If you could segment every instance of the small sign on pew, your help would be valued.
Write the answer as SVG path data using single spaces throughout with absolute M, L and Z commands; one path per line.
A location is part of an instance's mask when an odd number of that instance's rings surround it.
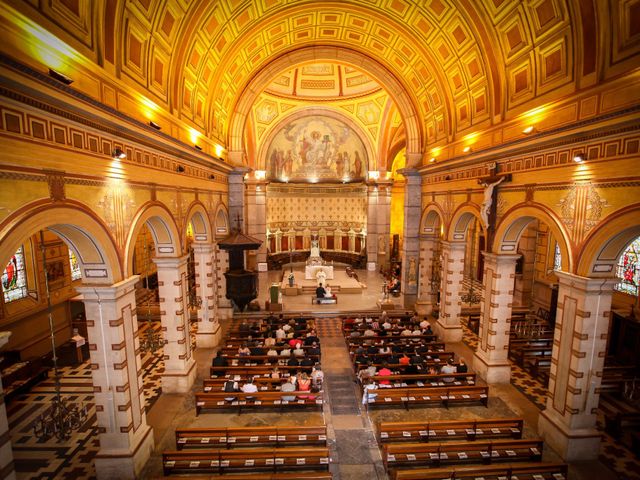
M 227 441 L 227 437 L 220 437 L 219 442 L 221 443 L 225 443 Z
M 429 435 L 428 431 L 424 430 L 420 430 L 419 433 L 420 436 L 427 436 Z
M 278 441 L 286 441 L 286 436 L 284 435 L 278 435 L 277 438 Z
M 381 432 L 380 435 L 381 438 L 389 438 L 389 436 L 387 432 Z
M 322 434 L 320 435 L 318 435 L 318 440 L 321 441 L 326 441 L 327 438 L 326 435 Z
M 468 458 L 468 455 L 464 452 L 458 452 L 457 456 L 458 454 L 459 459 L 464 460 Z
M 258 436 L 251 436 L 249 440 L 251 442 L 258 442 L 259 438 Z
M 319 463 L 322 465 L 323 464 L 328 464 L 329 462 L 329 458 L 327 457 L 322 457 L 319 459 Z
M 456 431 L 452 429 L 448 429 L 447 431 L 447 435 L 456 435 Z
M 180 444 L 185 444 L 187 443 L 187 439 L 185 438 L 179 438 L 177 443 Z
M 250 467 L 255 465 L 255 460 L 253 459 L 246 459 L 244 465 Z
M 499 428 L 491 428 L 492 433 L 496 434 L 500 434 L 501 432 Z
M 511 450 L 506 450 L 505 454 L 506 453 L 509 456 L 515 456 L 517 455 L 515 451 Z
M 166 466 L 164 467 L 174 467 L 176 462 L 173 460 L 167 460 L 169 461 L 165 461 L 164 465 Z
M 217 460 L 213 460 L 210 462 L 210 466 L 213 467 L 218 467 L 219 465 L 219 461 Z
M 536 448 L 533 447 L 530 449 L 533 454 L 536 455 L 540 455 L 540 451 Z
M 391 454 L 388 454 L 387 457 L 387 462 L 395 462 L 396 460 L 396 459 L 395 455 Z
M 305 465 L 306 463 L 306 458 L 297 458 L 296 461 L 296 465 Z
M 411 437 L 411 432 L 405 431 L 402 432 L 403 436 L 404 437 Z
M 299 435 L 298 438 L 299 441 L 306 441 L 307 439 L 307 435 Z
M 210 438 L 206 437 L 204 437 L 200 439 L 201 443 L 208 444 L 210 442 Z
M 408 461 L 415 461 L 416 459 L 416 458 L 415 454 L 407 454 L 406 457 Z
M 236 438 L 234 437 L 228 437 L 227 439 L 227 443 L 234 443 L 236 442 Z
M 196 468 L 200 466 L 200 461 L 196 461 L 198 460 L 194 461 L 190 461 L 189 466 L 189 468 Z
M 463 399 L 468 399 L 471 397 L 467 394 L 463 394 L 461 395 Z
M 275 464 L 278 465 L 283 465 L 285 460 L 283 459 L 285 458 L 275 458 Z
M 223 467 L 228 467 L 230 463 L 230 461 L 228 460 L 224 460 L 220 461 L 220 466 Z
M 448 454 L 446 453 L 440 453 L 440 459 L 446 459 L 444 460 L 448 459 Z

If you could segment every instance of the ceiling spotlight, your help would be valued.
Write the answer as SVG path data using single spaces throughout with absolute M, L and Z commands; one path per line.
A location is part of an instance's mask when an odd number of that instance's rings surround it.
M 195 143 L 194 148 L 195 148 L 200 151 L 202 151 L 202 147 L 200 145 L 196 144 Z
M 436 162 L 436 158 L 435 157 L 431 157 L 433 158 L 430 158 L 429 162 L 431 163 L 435 163 Z
M 578 152 L 580 153 L 575 154 L 573 158 L 573 161 L 577 163 L 581 163 L 585 161 L 587 159 L 585 154 L 582 152 Z
M 112 158 L 117 159 L 125 159 L 127 155 L 126 154 L 121 148 L 117 147 L 113 149 L 111 154 Z
M 73 79 L 55 70 L 51 69 L 49 69 L 49 75 L 53 78 L 67 85 L 69 85 L 73 83 Z
M 177 172 L 182 173 L 185 171 L 185 167 L 181 165 L 178 165 L 176 169 Z
M 149 125 L 153 128 L 157 130 L 161 130 L 162 127 L 160 125 L 153 121 L 149 121 Z
M 528 135 L 536 131 L 536 130 L 535 126 L 531 125 L 529 126 L 527 126 L 522 132 L 523 134 Z
M 472 151 L 472 147 L 471 146 L 467 146 L 463 148 L 463 152 L 466 153 L 470 153 Z

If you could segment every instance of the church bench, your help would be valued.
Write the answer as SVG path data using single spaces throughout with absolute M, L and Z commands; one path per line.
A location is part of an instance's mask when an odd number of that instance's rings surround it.
M 312 427 L 279 427 L 275 426 L 261 427 L 213 428 L 189 428 L 175 429 L 177 450 L 187 447 L 209 448 L 214 447 L 238 448 L 243 447 L 280 447 L 294 445 L 305 445 L 310 446 L 317 445 L 326 446 L 326 425 Z
M 220 474 L 226 473 L 264 471 L 276 472 L 286 470 L 328 470 L 329 464 L 329 451 L 327 447 L 286 447 L 282 448 L 225 449 L 163 451 L 163 466 L 164 474 L 196 472 Z
M 443 343 L 438 341 L 437 335 L 413 335 L 409 336 L 395 335 L 391 335 L 379 336 L 380 335 L 372 336 L 347 337 L 347 343 L 350 345 L 358 345 L 368 341 L 378 343 L 381 341 L 392 344 L 395 342 L 410 341 L 420 341 L 429 344 L 433 343 L 438 344 Z
M 240 415 L 243 409 L 259 408 L 260 409 L 270 409 L 276 408 L 281 411 L 291 408 L 322 408 L 323 401 L 322 396 L 322 392 L 296 391 L 292 392 L 268 391 L 259 391 L 254 393 L 232 392 L 207 392 L 195 394 L 196 408 L 196 415 L 200 414 L 202 410 L 228 410 L 230 409 L 237 410 Z M 282 400 L 284 396 L 289 397 L 295 397 L 293 401 Z M 234 401 L 226 401 L 225 398 L 234 397 Z
M 615 438 L 619 438 L 623 433 L 624 429 L 629 426 L 636 427 L 640 426 L 640 411 L 634 402 L 629 401 L 617 395 L 605 394 L 601 395 L 598 407 L 604 416 L 605 424 L 605 431 Z
M 551 358 L 553 345 L 543 345 L 541 346 L 529 346 L 520 348 L 510 353 L 510 357 L 519 365 L 524 367 L 533 362 L 538 358 Z
M 413 442 L 420 441 L 424 442 L 437 441 L 460 440 L 473 441 L 479 439 L 511 438 L 516 439 L 522 438 L 523 428 L 523 419 L 488 419 L 484 420 L 451 420 L 424 422 L 381 422 L 378 426 L 378 438 L 381 443 L 396 442 Z
M 337 304 L 338 302 L 338 298 L 336 297 L 328 297 L 324 298 L 313 296 L 311 296 L 311 304 Z
M 440 367 L 443 365 L 447 364 L 448 359 L 454 359 L 454 352 L 442 352 L 438 354 L 439 358 L 435 359 L 428 359 L 424 358 L 423 368 L 434 367 Z M 392 370 L 394 374 L 404 371 L 409 365 L 399 364 L 389 364 L 387 361 L 387 367 Z M 364 368 L 367 368 L 367 364 L 358 363 L 354 363 L 356 370 L 360 370 Z M 379 362 L 373 362 L 373 366 L 379 368 L 383 366 L 383 363 Z M 457 363 L 452 364 L 457 367 Z
M 234 474 L 230 475 L 213 475 L 199 476 L 189 475 L 189 480 L 329 480 L 333 479 L 332 473 L 328 471 L 298 471 L 294 472 L 287 472 L 271 473 L 267 472 Z
M 470 386 L 454 386 L 450 387 L 435 387 L 427 389 L 421 388 L 390 388 L 374 390 L 378 395 L 367 403 L 366 407 L 402 406 L 408 410 L 411 405 L 426 406 L 426 405 L 443 406 L 446 408 L 453 404 L 459 404 L 480 403 L 488 408 L 488 387 Z
M 274 367 L 270 365 L 257 365 L 253 366 L 245 365 L 237 365 L 239 366 L 210 367 L 210 378 L 218 378 L 222 377 L 227 378 L 231 378 L 235 380 L 240 380 L 249 376 L 263 375 L 270 375 Z M 281 376 L 296 372 L 302 368 L 298 366 L 278 365 L 277 366 L 280 372 Z
M 226 381 L 231 380 L 238 382 L 241 385 L 249 377 L 229 378 L 223 378 L 209 379 L 203 379 L 203 392 L 209 392 L 222 391 L 223 388 Z M 260 390 L 276 390 L 276 388 L 280 388 L 282 384 L 287 381 L 286 377 L 274 379 L 270 377 L 256 376 L 252 376 L 253 382 Z
M 540 355 L 529 358 L 524 361 L 523 368 L 531 373 L 534 378 L 542 378 L 543 375 L 547 375 L 550 370 L 551 364 L 551 354 L 547 355 Z
M 392 475 L 392 480 L 443 480 L 447 479 L 466 480 L 476 480 L 481 478 L 492 479 L 497 478 L 525 480 L 566 480 L 568 473 L 568 464 L 556 463 L 522 463 L 524 464 L 461 466 L 454 466 L 442 468 L 422 468 L 402 470 L 398 469 Z
M 479 440 L 472 442 L 416 443 L 396 444 L 383 444 L 383 463 L 388 470 L 400 467 L 423 466 L 439 467 L 443 464 L 481 463 L 490 464 L 494 462 L 535 461 L 540 460 L 542 455 L 543 443 L 542 439 L 508 439 L 504 440 Z
M 429 388 L 453 386 L 462 386 L 475 385 L 476 377 L 476 373 L 464 373 L 456 374 L 438 374 L 432 375 L 428 374 L 406 375 L 399 375 L 385 376 L 375 375 L 369 378 L 382 388 Z M 445 378 L 449 378 L 454 377 L 454 382 L 448 383 L 441 381 Z M 380 385 L 380 382 L 386 380 L 391 381 L 391 385 Z M 411 383 L 409 386 L 407 382 Z
M 221 349 L 224 356 L 233 356 L 237 355 L 238 347 L 242 345 L 242 344 L 235 346 L 226 344 L 228 345 Z M 274 346 L 270 347 L 262 346 L 263 350 L 267 350 L 272 348 L 278 352 L 280 352 L 285 349 L 289 349 L 294 350 L 290 346 Z M 301 348 L 306 352 L 313 347 L 309 346 L 302 345 Z M 316 347 L 320 349 L 319 342 Z M 281 358 L 289 358 L 289 356 L 285 356 Z
M 419 354 L 421 358 L 426 361 L 432 360 L 435 361 L 439 359 L 441 363 L 445 362 L 449 359 L 454 359 L 454 352 L 450 351 L 443 351 L 437 350 L 435 351 L 430 351 Z M 369 360 L 375 364 L 380 364 L 388 360 L 389 358 L 402 356 L 401 354 L 395 353 L 377 353 L 369 354 L 365 352 L 364 354 Z M 354 363 L 358 355 L 354 352 L 350 352 L 351 362 Z M 407 354 L 409 357 L 413 356 L 413 352 Z
M 256 365 L 268 363 L 279 365 L 280 361 L 286 362 L 291 356 L 272 356 L 262 355 L 256 356 L 252 355 L 246 356 L 232 355 L 222 355 L 229 361 L 232 366 L 238 366 L 243 364 Z M 303 357 L 296 357 L 297 359 L 308 358 L 312 359 L 316 363 L 320 361 L 320 355 L 306 355 Z

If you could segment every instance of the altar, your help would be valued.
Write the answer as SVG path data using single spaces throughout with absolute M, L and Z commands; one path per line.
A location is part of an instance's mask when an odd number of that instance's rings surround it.
M 324 272 L 324 278 L 328 280 L 334 280 L 334 267 L 330 265 L 305 265 L 305 279 L 310 280 L 316 280 L 320 271 Z

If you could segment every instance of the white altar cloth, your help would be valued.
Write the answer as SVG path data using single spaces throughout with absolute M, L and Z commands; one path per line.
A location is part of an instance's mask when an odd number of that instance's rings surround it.
M 317 275 L 318 271 L 322 270 L 326 275 L 326 279 L 330 280 L 334 279 L 334 273 L 333 266 L 327 265 L 307 265 L 305 268 L 305 279 L 310 280 L 315 280 Z

